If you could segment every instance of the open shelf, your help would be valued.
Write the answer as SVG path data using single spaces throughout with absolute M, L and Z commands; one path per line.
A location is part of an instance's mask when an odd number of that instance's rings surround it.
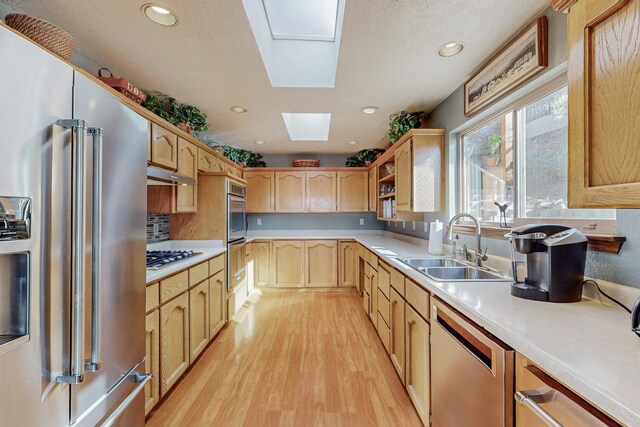
M 384 195 L 380 195 L 379 198 L 380 199 L 385 199 L 395 197 L 396 193 L 394 191 L 393 193 L 389 193 Z
M 393 173 L 388 175 L 387 175 L 379 179 L 379 183 L 391 182 L 395 181 L 395 173 Z

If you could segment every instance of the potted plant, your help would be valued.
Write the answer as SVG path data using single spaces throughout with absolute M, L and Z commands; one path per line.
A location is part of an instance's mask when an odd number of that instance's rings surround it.
M 249 150 L 227 146 L 224 146 L 224 155 L 229 159 L 237 163 L 241 166 L 252 167 L 266 167 L 266 163 L 262 159 L 262 154 L 254 153 Z
M 173 97 L 157 92 L 150 92 L 142 106 L 185 131 L 191 134 L 195 134 L 208 130 L 207 117 L 203 112 L 196 107 L 180 103 Z
M 375 149 L 364 149 L 359 151 L 355 154 L 347 158 L 346 165 L 348 167 L 363 167 L 368 166 L 375 161 L 378 156 L 386 150 L 377 148 Z
M 403 110 L 390 116 L 389 131 L 387 135 L 392 145 L 411 129 L 419 128 L 426 119 L 427 115 L 424 111 L 408 113 Z
M 488 139 L 487 145 L 488 153 L 488 157 L 494 161 L 494 165 L 498 165 L 500 161 L 501 154 L 502 136 L 498 134 L 492 134 Z

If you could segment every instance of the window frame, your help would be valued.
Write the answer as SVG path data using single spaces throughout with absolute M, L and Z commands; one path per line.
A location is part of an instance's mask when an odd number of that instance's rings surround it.
M 522 196 L 524 189 L 524 175 L 525 163 L 521 161 L 521 142 L 525 132 L 519 125 L 521 116 L 525 107 L 568 85 L 568 80 L 566 72 L 563 73 L 532 89 L 482 118 L 471 126 L 461 129 L 455 134 L 456 142 L 456 175 L 458 192 L 455 201 L 456 211 L 461 213 L 465 209 L 466 187 L 466 180 L 464 164 L 464 136 L 486 125 L 492 121 L 507 114 L 512 113 L 513 144 L 512 146 L 514 163 L 513 180 L 514 191 L 513 210 L 513 221 L 506 223 L 510 228 L 528 224 L 542 223 L 552 221 L 556 223 L 574 227 L 590 234 L 616 235 L 617 229 L 617 214 L 615 219 L 576 219 L 547 217 L 543 218 L 529 218 L 520 216 L 526 207 L 526 200 Z M 500 227 L 498 222 L 481 222 L 482 227 Z

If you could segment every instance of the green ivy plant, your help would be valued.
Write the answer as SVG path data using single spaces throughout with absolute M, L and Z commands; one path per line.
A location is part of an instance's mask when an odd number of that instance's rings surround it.
M 494 158 L 499 158 L 501 153 L 502 137 L 498 134 L 492 134 L 488 139 L 487 145 L 489 153 L 489 157 Z
M 233 161 L 244 165 L 248 167 L 266 167 L 266 163 L 262 159 L 262 154 L 254 153 L 249 150 L 242 149 L 228 146 L 224 146 L 224 156 Z
M 365 167 L 367 162 L 374 162 L 379 154 L 384 152 L 386 150 L 377 148 L 375 149 L 364 149 L 359 151 L 355 154 L 347 158 L 346 165 L 348 167 Z
M 393 114 L 389 117 L 390 121 L 389 126 L 389 133 L 386 135 L 392 144 L 396 142 L 405 134 L 412 129 L 420 127 L 422 121 L 426 119 L 427 115 L 425 112 L 416 112 L 408 113 L 403 110 L 398 113 Z
M 203 132 L 208 130 L 207 119 L 207 115 L 196 107 L 178 102 L 174 97 L 158 92 L 149 92 L 146 101 L 141 105 L 157 115 L 173 124 L 182 123 L 189 125 L 194 132 Z

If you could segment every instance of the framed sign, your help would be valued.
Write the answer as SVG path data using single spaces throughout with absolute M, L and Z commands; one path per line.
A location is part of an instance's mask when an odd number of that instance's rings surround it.
M 524 82 L 539 72 L 547 66 L 548 55 L 547 42 L 547 16 L 542 16 L 528 26 L 477 71 L 464 85 L 464 116 L 470 116 L 476 113 Z

